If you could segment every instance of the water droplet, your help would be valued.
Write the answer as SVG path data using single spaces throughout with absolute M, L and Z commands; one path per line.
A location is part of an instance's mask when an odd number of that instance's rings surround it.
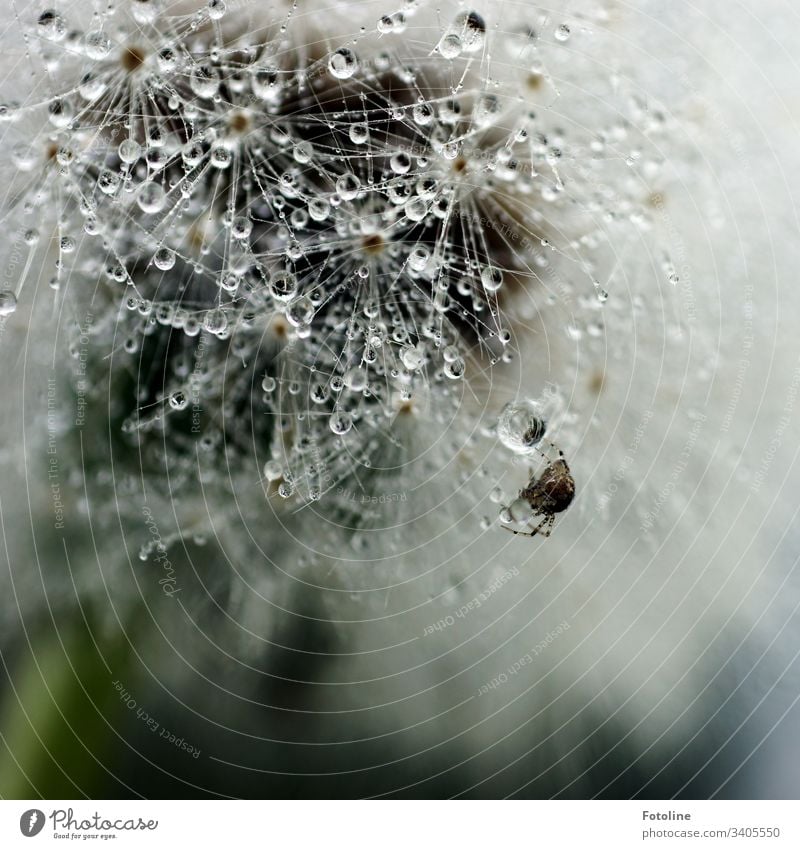
M 233 220 L 231 227 L 231 233 L 233 237 L 238 240 L 246 240 L 250 235 L 253 228 L 253 222 L 249 217 L 239 216 Z
M 445 59 L 455 59 L 461 54 L 463 45 L 459 36 L 455 33 L 449 32 L 444 35 L 437 46 L 440 53 Z
M 498 424 L 498 436 L 501 442 L 508 448 L 518 454 L 529 454 L 541 440 L 545 434 L 547 426 L 546 421 L 542 418 L 540 406 L 530 401 L 510 402 L 502 411 Z
M 158 14 L 158 9 L 156 0 L 135 0 L 131 4 L 134 18 L 139 23 L 152 23 L 156 18 Z
M 328 217 L 331 208 L 329 203 L 327 201 L 320 198 L 313 198 L 309 200 L 307 205 L 309 217 L 314 221 L 319 222 L 323 221 Z
M 45 38 L 54 41 L 59 41 L 63 39 L 67 31 L 67 25 L 65 19 L 58 14 L 54 9 L 49 9 L 41 13 L 37 21 L 38 32 Z
M 90 73 L 85 73 L 78 87 L 78 91 L 82 98 L 88 102 L 93 102 L 102 96 L 107 88 L 106 82 Z
M 226 4 L 221 0 L 208 0 L 208 11 L 209 17 L 213 20 L 219 20 L 224 17 L 226 10 Z
M 415 371 L 422 367 L 425 360 L 424 348 L 420 345 L 404 348 L 400 355 L 401 360 L 406 369 L 410 371 Z
M 5 290 L 0 293 L 0 317 L 6 317 L 14 313 L 17 307 L 17 300 L 15 294 L 10 290 Z
M 563 43 L 567 41 L 570 37 L 571 33 L 570 28 L 566 23 L 563 23 L 556 28 L 554 35 L 556 40 Z
M 485 22 L 481 15 L 474 11 L 458 14 L 453 25 L 453 31 L 459 35 L 463 48 L 465 52 L 477 52 L 482 48 L 485 41 L 486 33 L 486 27 Z
M 331 416 L 329 420 L 329 425 L 330 429 L 334 434 L 343 435 L 347 433 L 352 428 L 352 418 L 349 413 L 341 411 L 335 411 Z
M 607 291 L 601 287 L 599 281 L 593 279 L 593 283 L 595 290 L 596 295 L 600 303 L 605 303 L 608 299 L 609 296 Z
M 393 155 L 390 160 L 390 166 L 393 172 L 399 175 L 403 175 L 409 172 L 411 165 L 411 158 L 406 152 L 402 151 Z
M 366 144 L 369 137 L 368 125 L 365 123 L 356 123 L 351 126 L 349 133 L 350 138 L 353 143 L 359 145 Z
M 166 197 L 163 187 L 158 183 L 152 181 L 148 181 L 142 184 L 137 197 L 137 202 L 142 211 L 148 214 L 154 214 L 160 211 L 164 206 Z
M 429 124 L 433 121 L 434 115 L 433 107 L 425 101 L 418 103 L 413 107 L 412 114 L 414 122 L 420 126 L 425 126 Z
M 211 155 L 211 164 L 218 169 L 226 169 L 230 165 L 232 158 L 232 153 L 228 148 L 222 145 L 218 145 L 213 148 Z
M 169 404 L 171 408 L 178 411 L 186 409 L 188 405 L 188 396 L 181 390 L 177 390 L 171 394 L 169 398 Z
M 489 293 L 495 293 L 501 288 L 503 281 L 503 273 L 501 269 L 491 266 L 487 266 L 481 270 L 481 279 L 484 289 Z
M 522 498 L 516 498 L 509 506 L 507 510 L 508 519 L 504 521 L 522 524 L 528 522 L 533 516 L 533 509 L 528 501 Z
M 335 78 L 343 80 L 351 78 L 355 73 L 358 68 L 358 60 L 355 54 L 349 48 L 341 48 L 330 55 L 328 65 L 331 73 Z
M 361 187 L 360 179 L 354 174 L 349 173 L 339 177 L 336 182 L 336 189 L 342 199 L 348 201 L 355 199 L 357 196 Z
M 51 124 L 60 129 L 67 127 L 73 119 L 74 113 L 72 105 L 65 100 L 58 98 L 49 103 L 48 108 L 48 117 Z
M 343 377 L 344 385 L 353 392 L 362 392 L 366 386 L 367 382 L 366 374 L 365 370 L 357 366 L 355 366 L 346 371 Z
M 193 70 L 190 77 L 190 86 L 193 92 L 199 97 L 207 99 L 212 99 L 217 92 L 219 87 L 219 80 L 216 73 L 212 67 L 208 65 L 198 65 Z
M 280 301 L 287 302 L 293 298 L 297 292 L 299 285 L 296 277 L 288 271 L 275 273 L 270 279 L 269 285 L 270 291 L 274 298 Z
M 141 147 L 138 142 L 130 138 L 122 141 L 118 148 L 118 153 L 122 162 L 126 164 L 130 164 L 136 161 L 141 156 Z
M 415 271 L 420 272 L 426 267 L 430 258 L 430 251 L 425 247 L 421 246 L 417 246 L 410 252 L 408 259 L 409 266 Z
M 213 309 L 207 311 L 203 318 L 203 328 L 210 333 L 217 335 L 223 334 L 227 328 L 228 324 L 228 319 L 225 313 L 222 309 Z
M 287 319 L 294 327 L 301 327 L 310 324 L 314 316 L 315 312 L 313 305 L 307 297 L 301 297 L 294 300 L 287 309 L 286 314 Z
M 107 57 L 111 50 L 112 45 L 110 39 L 101 31 L 94 31 L 87 34 L 85 38 L 85 52 L 88 58 L 97 61 L 103 60 Z
M 170 47 L 165 47 L 157 54 L 157 63 L 159 70 L 163 73 L 169 73 L 175 70 L 177 66 L 177 56 L 174 50 Z
M 405 214 L 408 219 L 414 222 L 420 222 L 427 216 L 428 208 L 424 200 L 420 198 L 416 198 L 405 204 L 404 209 Z
M 445 363 L 443 370 L 446 377 L 455 380 L 462 378 L 465 372 L 465 362 L 459 355 L 458 357 Z
M 153 265 L 162 271 L 169 271 L 175 264 L 175 251 L 173 251 L 168 248 L 159 248 L 156 252 L 153 258 Z

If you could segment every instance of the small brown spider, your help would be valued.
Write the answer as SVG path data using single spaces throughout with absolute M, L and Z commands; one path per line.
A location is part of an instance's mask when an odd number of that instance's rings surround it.
M 527 503 L 533 511 L 531 518 L 538 516 L 544 517 L 536 527 L 529 531 L 518 531 L 504 525 L 505 528 L 515 534 L 531 537 L 539 533 L 546 537 L 550 536 L 556 514 L 565 511 L 570 505 L 575 495 L 575 482 L 562 452 L 559 449 L 559 459 L 548 464 L 540 476 L 536 478 L 531 469 L 531 477 L 527 485 L 519 493 L 519 499 Z

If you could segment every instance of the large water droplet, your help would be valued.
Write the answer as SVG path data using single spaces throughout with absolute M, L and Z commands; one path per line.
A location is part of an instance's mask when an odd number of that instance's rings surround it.
M 160 211 L 163 207 L 165 203 L 165 193 L 163 187 L 158 183 L 152 181 L 148 181 L 142 184 L 137 197 L 137 202 L 142 211 L 149 214 L 154 214 Z
M 85 37 L 85 50 L 87 57 L 93 60 L 98 61 L 105 59 L 111 51 L 112 44 L 110 40 L 103 31 L 94 31 L 89 33 Z
M 527 454 L 531 453 L 544 436 L 548 425 L 542 417 L 540 406 L 530 401 L 510 402 L 502 411 L 498 424 L 498 436 L 501 442 L 508 448 L 518 454 Z
M 341 435 L 345 434 L 352 428 L 352 418 L 349 413 L 341 411 L 336 411 L 331 416 L 329 422 L 330 429 L 334 434 Z
M 41 13 L 37 21 L 37 28 L 42 37 L 46 38 L 53 41 L 60 41 L 66 35 L 67 29 L 66 20 L 53 9 L 48 9 Z
M 352 77 L 358 68 L 358 60 L 354 52 L 347 48 L 341 48 L 330 55 L 328 65 L 331 73 L 335 78 L 344 80 Z

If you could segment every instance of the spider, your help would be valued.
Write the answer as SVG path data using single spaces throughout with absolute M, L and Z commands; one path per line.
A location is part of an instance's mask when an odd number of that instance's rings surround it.
M 543 518 L 536 527 L 529 531 L 518 531 L 504 525 L 505 528 L 515 534 L 531 537 L 539 533 L 546 537 L 550 536 L 556 514 L 565 511 L 572 502 L 575 492 L 575 483 L 562 451 L 557 449 L 560 458 L 548 464 L 538 479 L 530 469 L 530 481 L 519 493 L 518 500 L 525 502 L 533 510 L 528 522 L 535 516 L 542 516 Z

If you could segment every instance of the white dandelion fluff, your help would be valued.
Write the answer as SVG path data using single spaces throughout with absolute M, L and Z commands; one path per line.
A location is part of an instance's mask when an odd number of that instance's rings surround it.
M 723 751 L 727 730 L 752 717 L 753 733 L 734 738 L 744 752 L 767 724 L 733 680 L 756 669 L 770 686 L 788 659 L 785 650 L 761 665 L 758 649 L 793 616 L 794 580 L 784 566 L 766 568 L 750 546 L 770 548 L 791 519 L 765 532 L 779 456 L 792 466 L 786 444 L 794 396 L 769 368 L 783 342 L 763 306 L 784 293 L 785 257 L 769 253 L 769 224 L 724 179 L 760 145 L 755 121 L 729 142 L 732 104 L 716 76 L 667 27 L 680 12 L 625 9 L 612 2 L 549 11 L 513 3 L 471 8 L 460 3 L 133 3 L 9 9 L 11 49 L 1 107 L 5 284 L 0 299 L 3 344 L 22 358 L 9 373 L 8 433 L 24 434 L 24 451 L 7 450 L 10 479 L 25 487 L 30 505 L 9 503 L 14 482 L 2 490 L 5 535 L 21 516 L 34 531 L 13 543 L 8 600 L 24 619 L 95 607 L 106 631 L 131 629 L 144 609 L 171 650 L 144 652 L 156 681 L 180 681 L 196 713 L 224 728 L 202 773 L 205 789 L 219 793 L 222 771 L 236 793 L 277 758 L 297 775 L 307 768 L 281 747 L 307 743 L 321 775 L 350 773 L 352 794 L 662 795 L 725 786 L 734 768 L 712 764 L 700 777 L 688 754 L 702 733 L 707 759 Z M 782 265 L 758 299 L 743 267 Z M 662 29 L 684 65 L 677 75 L 656 49 Z M 309 718 L 282 737 L 273 710 Z M 32 546 L 49 552 L 39 580 L 26 567 Z M 28 445 L 47 459 L 45 476 L 33 474 Z M 555 469 L 570 491 L 558 500 L 550 482 Z M 309 792 L 330 792 L 324 779 L 308 779 Z M 787 422 L 775 437 L 772 421 L 780 408 Z M 201 724 L 177 714 L 199 736 Z

